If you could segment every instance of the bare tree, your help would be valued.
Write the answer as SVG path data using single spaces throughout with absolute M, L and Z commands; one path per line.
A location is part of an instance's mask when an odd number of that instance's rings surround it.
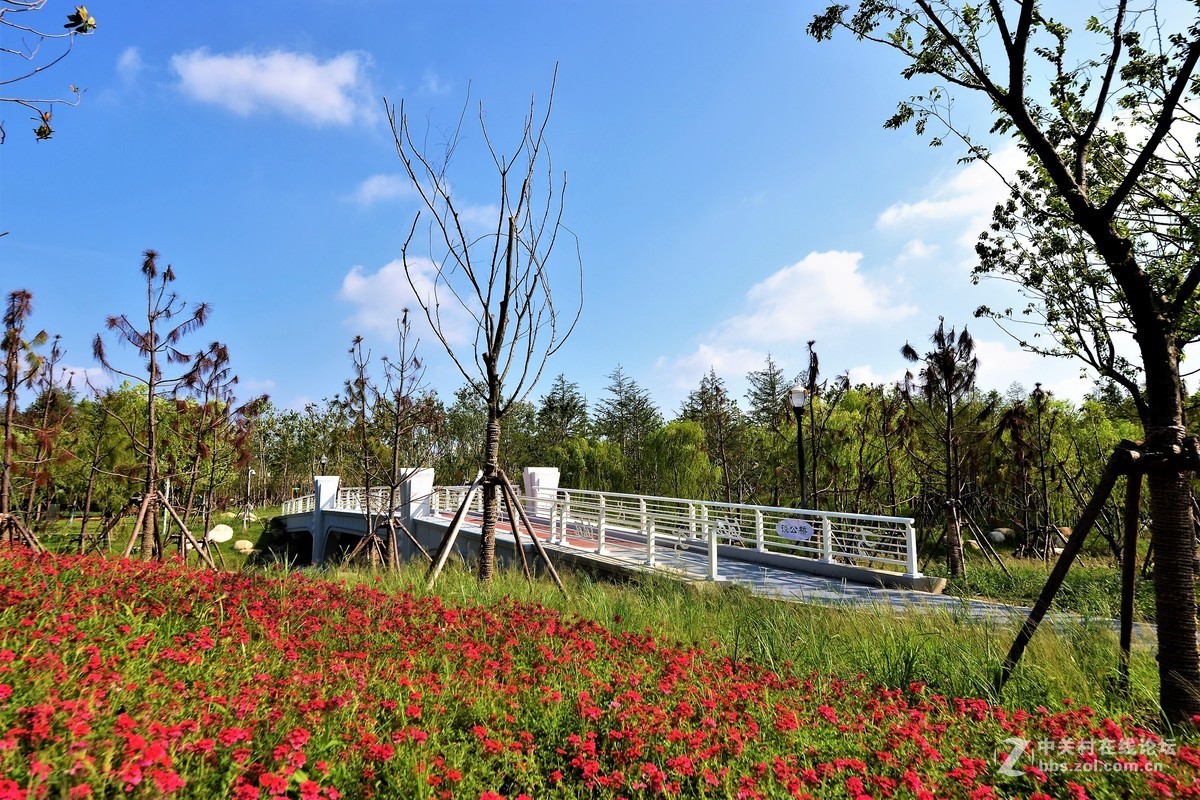
M 3 337 L 0 341 L 0 352 L 3 356 L 3 382 L 4 408 L 2 458 L 0 477 L 0 533 L 11 540 L 21 539 L 37 550 L 40 546 L 30 532 L 10 512 L 10 505 L 16 444 L 16 420 L 17 393 L 22 385 L 31 386 L 42 366 L 42 360 L 35 349 L 46 342 L 47 335 L 43 330 L 26 340 L 25 333 L 28 317 L 32 311 L 32 294 L 25 290 L 16 290 L 9 294 L 3 317 Z
M 415 217 L 402 252 L 407 278 L 435 334 L 472 390 L 487 406 L 485 454 L 482 467 L 483 519 L 478 573 L 481 581 L 490 581 L 494 568 L 495 529 L 498 516 L 498 493 L 506 480 L 500 465 L 500 431 L 506 413 L 531 392 L 550 357 L 561 347 L 573 329 L 582 307 L 582 268 L 576 250 L 575 268 L 579 283 L 578 300 L 564 305 L 551 289 L 551 259 L 560 231 L 570 232 L 562 225 L 565 173 L 560 180 L 553 172 L 546 136 L 554 94 L 554 81 L 543 113 L 539 115 L 532 99 L 514 153 L 505 156 L 492 142 L 480 103 L 479 127 L 499 180 L 495 221 L 482 230 L 466 220 L 466 206 L 453 195 L 447 168 L 462 138 L 466 105 L 442 152 L 435 156 L 427 143 L 417 144 L 403 108 L 386 107 L 398 154 L 429 215 L 429 261 L 415 256 L 413 243 L 423 212 Z M 474 327 L 469 357 L 451 318 L 443 310 L 443 301 L 459 308 Z
M 398 321 L 398 354 L 396 358 L 382 357 L 383 383 L 376 383 L 369 374 L 370 352 L 364 352 L 362 337 L 354 337 L 350 353 L 355 376 L 345 384 L 345 404 L 352 417 L 354 443 L 358 453 L 366 501 L 363 505 L 367 532 L 347 557 L 348 561 L 365 554 L 370 568 L 378 568 L 381 563 L 389 569 L 397 569 L 400 563 L 398 534 L 403 532 L 415 549 L 432 562 L 431 557 L 416 537 L 397 517 L 395 511 L 399 504 L 401 487 L 414 475 L 421 461 L 429 458 L 429 439 L 420 432 L 433 423 L 435 417 L 434 398 L 423 391 L 424 366 L 415 354 L 416 344 L 412 339 L 407 308 Z
M 383 481 L 388 489 L 388 509 L 395 509 L 399 499 L 397 495 L 402 485 L 419 465 L 413 460 L 411 468 L 402 467 L 402 455 L 412 458 L 417 455 L 428 456 L 428 439 L 421 447 L 419 431 L 433 424 L 436 417 L 435 398 L 424 390 L 425 365 L 415 354 L 419 342 L 412 341 L 408 309 L 404 309 L 401 318 L 397 321 L 398 339 L 398 356 L 394 360 L 384 357 L 384 386 L 376 393 L 376 410 L 388 425 L 387 435 L 390 440 L 390 463 L 383 473 Z M 398 530 L 403 531 L 415 547 L 431 560 L 429 554 L 411 532 L 399 521 L 394 513 L 387 514 L 388 536 L 387 563 L 394 568 L 399 565 Z
M 1 78 L 0 103 L 16 105 L 34 111 L 35 135 L 39 140 L 50 139 L 54 133 L 51 123 L 54 107 L 58 105 L 77 105 L 83 91 L 74 85 L 70 86 L 70 97 L 26 97 L 8 94 L 8 87 L 46 71 L 60 62 L 71 52 L 76 36 L 90 34 L 98 25 L 85 6 L 77 6 L 61 30 L 51 31 L 38 16 L 48 0 L 0 0 L 0 50 L 0 54 L 18 62 L 18 67 L 12 70 L 5 70 L 5 77 Z M 4 142 L 5 134 L 3 123 L 0 123 L 0 144 Z
M 384 510 L 373 496 L 373 478 L 377 471 L 379 455 L 376 451 L 377 442 L 372 434 L 372 386 L 368 371 L 371 351 L 365 350 L 363 336 L 354 336 L 349 352 L 354 372 L 353 377 L 345 382 L 344 399 L 345 407 L 351 416 L 352 426 L 351 440 L 359 460 L 358 466 L 363 488 L 363 511 L 367 530 L 359 543 L 347 557 L 347 562 L 365 552 L 369 568 L 376 569 L 386 557 L 384 553 L 387 546 L 378 532 L 383 516 L 391 516 L 391 506 Z
M 973 339 L 965 328 L 956 336 L 954 328 L 945 328 L 944 319 L 939 318 L 939 326 L 930 338 L 935 348 L 922 356 L 907 342 L 901 350 L 902 357 L 911 362 L 923 364 L 916 377 L 910 372 L 906 373 L 902 392 L 909 407 L 921 419 L 924 428 L 939 447 L 940 462 L 929 461 L 923 466 L 941 473 L 946 511 L 945 539 L 948 567 L 952 576 L 964 575 L 964 563 L 961 513 L 965 464 L 971 449 L 964 444 L 964 432 L 990 415 L 993 406 L 986 404 L 981 408 L 971 408 L 970 400 L 974 390 L 978 361 L 975 355 Z
M 51 342 L 38 375 L 32 385 L 36 396 L 33 410 L 37 415 L 37 424 L 30 422 L 29 426 L 33 441 L 33 451 L 25 467 L 29 477 L 25 514 L 25 524 L 31 531 L 43 520 L 37 503 L 39 490 L 52 485 L 52 465 L 62 463 L 74 457 L 69 448 L 63 446 L 63 431 L 65 422 L 74 409 L 69 397 L 73 381 L 59 365 L 64 353 L 60 345 L 61 337 L 56 335 Z M 45 503 L 49 505 L 51 497 Z
M 144 373 L 138 374 L 121 370 L 114 366 L 107 352 L 102 336 L 97 334 L 93 342 L 93 354 L 107 371 L 145 387 L 145 438 L 140 437 L 128 421 L 115 417 L 125 430 L 144 464 L 143 489 L 133 533 L 124 554 L 128 557 L 140 533 L 142 559 L 164 558 L 164 546 L 157 511 L 166 501 L 159 488 L 160 476 L 159 452 L 160 441 L 158 403 L 173 396 L 179 388 L 193 384 L 198 380 L 199 372 L 196 364 L 174 377 L 164 376 L 163 367 L 170 364 L 189 365 L 195 359 L 179 347 L 183 338 L 204 324 L 211 310 L 207 304 L 197 304 L 190 309 L 169 286 L 176 279 L 172 266 L 160 271 L 157 251 L 146 250 L 141 268 L 146 284 L 146 329 L 140 332 L 127 315 L 108 317 L 107 329 L 117 332 L 120 342 L 132 346 L 146 359 Z M 176 519 L 183 536 L 193 539 L 181 520 Z M 174 511 L 166 504 L 168 512 L 175 516 Z

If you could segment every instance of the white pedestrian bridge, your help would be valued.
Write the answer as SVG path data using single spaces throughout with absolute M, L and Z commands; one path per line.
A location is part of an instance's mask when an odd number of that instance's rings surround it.
M 558 469 L 528 468 L 517 493 L 534 531 L 552 560 L 610 572 L 658 572 L 681 580 L 740 583 L 767 594 L 800 595 L 833 582 L 841 586 L 840 594 L 855 593 L 855 587 L 882 587 L 940 592 L 945 580 L 923 576 L 918 569 L 914 519 L 578 490 L 558 486 Z M 372 525 L 387 536 L 387 515 L 393 514 L 428 552 L 435 552 L 472 487 L 435 485 L 432 469 L 411 470 L 408 479 L 394 491 L 383 488 L 342 487 L 338 476 L 316 476 L 312 494 L 285 502 L 280 521 L 312 564 L 321 564 L 350 549 Z M 516 538 L 502 502 L 495 546 L 501 562 L 524 560 L 533 566 L 538 562 L 524 528 Z M 482 517 L 481 491 L 474 491 L 453 552 L 468 563 L 477 555 Z M 422 557 L 410 538 L 400 533 L 396 545 L 403 558 Z

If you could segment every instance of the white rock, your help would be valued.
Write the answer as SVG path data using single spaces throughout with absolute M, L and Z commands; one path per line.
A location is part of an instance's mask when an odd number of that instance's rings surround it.
M 222 543 L 230 541 L 233 536 L 233 530 L 230 526 L 223 524 L 218 524 L 207 533 L 206 538 L 210 541 L 218 543 Z

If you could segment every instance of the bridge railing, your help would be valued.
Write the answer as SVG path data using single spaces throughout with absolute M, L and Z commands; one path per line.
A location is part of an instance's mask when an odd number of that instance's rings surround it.
M 431 498 L 431 509 L 434 513 L 449 514 L 456 512 L 462 503 L 470 486 L 464 485 L 435 487 Z M 482 490 L 478 490 L 473 497 L 467 513 L 482 514 Z M 503 522 L 509 520 L 502 500 L 499 504 L 499 517 Z M 514 487 L 518 499 L 523 505 L 525 502 L 524 493 L 520 488 Z
M 373 487 L 368 491 L 362 487 L 347 487 L 338 490 L 330 510 L 361 513 L 369 507 L 371 514 L 385 514 L 389 507 L 389 490 L 385 487 Z M 299 497 L 284 501 L 281 511 L 282 515 L 312 513 L 316 506 L 315 493 Z M 398 505 L 402 499 L 398 491 L 394 500 Z
M 284 501 L 282 505 L 281 514 L 285 515 L 294 514 L 311 513 L 315 510 L 316 504 L 316 498 L 315 494 L 308 494 L 308 495 L 292 498 Z
M 366 512 L 374 514 L 384 514 L 393 509 L 393 504 L 389 503 L 389 490 L 385 487 L 373 487 L 369 490 L 362 487 L 349 487 L 339 489 L 334 501 L 333 510 L 355 512 Z M 400 502 L 400 495 L 397 491 L 395 498 L 396 505 Z
M 646 562 L 653 564 L 659 549 L 708 549 L 710 577 L 716 579 L 718 546 L 731 546 L 816 559 L 828 563 L 845 563 L 919 576 L 913 518 L 854 514 L 566 489 L 541 491 L 536 499 L 539 515 L 549 517 L 552 542 L 570 544 L 571 539 L 594 542 L 596 552 L 603 552 L 607 538 L 632 533 L 645 540 Z
M 644 562 L 652 566 L 662 554 L 694 549 L 707 555 L 709 579 L 717 580 L 719 547 L 727 546 L 808 558 L 827 563 L 842 563 L 902 573 L 910 577 L 919 577 L 914 518 L 806 510 L 559 488 L 542 490 L 533 498 L 517 497 L 533 518 L 549 525 L 551 543 L 606 552 L 606 542 L 619 540 L 627 547 L 632 539 L 645 548 Z M 337 493 L 334 510 L 362 512 L 369 502 L 372 513 L 386 513 L 388 489 L 344 488 Z M 429 500 L 434 514 L 453 514 L 463 502 L 469 486 L 436 486 Z M 284 502 L 282 514 L 312 513 L 316 497 L 309 495 Z M 474 493 L 468 513 L 482 514 L 482 490 Z M 509 522 L 503 502 L 499 509 L 501 522 Z
M 644 560 L 652 566 L 663 552 L 692 549 L 709 554 L 709 578 L 718 577 L 717 557 L 721 545 L 816 559 L 828 563 L 844 563 L 896 572 L 919 578 L 914 520 L 910 518 L 807 510 L 558 488 L 541 491 L 525 505 L 532 516 L 550 524 L 550 542 L 573 547 L 583 546 L 603 554 L 610 536 L 628 545 L 631 533 L 645 548 Z M 432 505 L 434 512 L 448 514 L 457 511 L 469 486 L 440 486 L 435 489 Z M 476 492 L 468 512 L 482 513 L 482 492 Z M 502 504 L 500 518 L 507 520 Z

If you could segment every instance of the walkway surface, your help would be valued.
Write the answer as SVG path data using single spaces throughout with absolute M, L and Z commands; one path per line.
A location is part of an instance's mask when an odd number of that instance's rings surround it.
M 757 595 L 795 602 L 889 608 L 898 611 L 937 611 L 981 621 L 1019 622 L 1028 616 L 1030 608 L 983 600 L 855 583 L 796 570 L 762 564 L 723 555 L 719 561 L 719 575 L 722 580 L 745 587 Z M 565 543 L 550 543 L 550 527 L 533 520 L 534 531 L 554 562 L 564 557 L 599 568 L 630 573 L 656 573 L 675 577 L 682 581 L 705 583 L 708 572 L 708 555 L 703 542 L 657 536 L 654 568 L 647 564 L 647 548 L 642 534 L 608 531 L 603 554 L 596 552 L 596 537 L 577 532 L 569 533 Z M 1057 626 L 1085 621 L 1080 615 L 1052 611 L 1045 622 Z M 1154 639 L 1153 625 L 1137 623 L 1134 632 L 1135 638 L 1145 641 Z M 480 521 L 479 514 L 468 514 L 467 525 L 476 528 Z M 511 536 L 511 530 L 505 521 L 498 524 L 498 533 Z M 1120 626 L 1116 620 L 1103 620 L 1117 630 Z M 452 514 L 437 514 L 448 522 Z

